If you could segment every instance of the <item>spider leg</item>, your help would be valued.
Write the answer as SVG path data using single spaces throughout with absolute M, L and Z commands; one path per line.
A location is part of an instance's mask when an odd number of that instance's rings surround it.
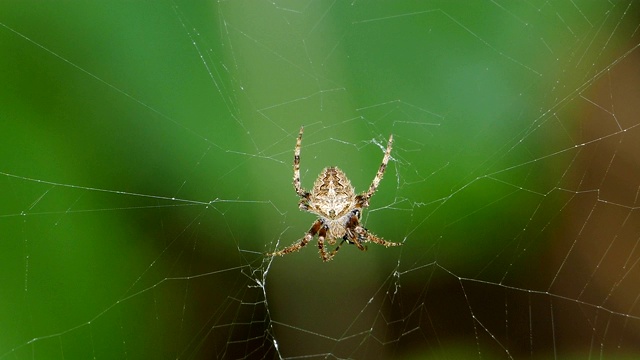
M 333 257 L 339 250 L 342 245 L 345 241 L 350 241 L 348 240 L 347 239 L 347 235 L 345 235 L 342 240 L 335 249 L 331 252 L 331 256 Z
M 302 198 L 300 207 L 302 208 L 302 202 L 309 198 L 308 197 L 310 193 L 301 187 L 300 170 L 300 160 L 301 144 L 303 132 L 303 126 L 300 129 L 299 135 L 297 139 L 295 148 L 294 153 L 294 170 L 293 183 L 296 193 Z
M 327 229 L 324 225 L 323 227 L 321 227 L 318 233 L 318 246 L 320 255 L 323 261 L 326 262 L 332 259 L 333 255 L 334 254 L 327 254 L 326 249 L 325 251 L 324 241 L 326 237 L 327 233 Z
M 360 195 L 364 207 L 368 206 L 368 201 L 375 192 L 379 184 L 382 179 L 387 166 L 392 148 L 393 138 L 392 134 L 389 139 L 387 147 L 381 164 L 376 175 L 373 180 L 367 192 Z
M 360 227 L 357 222 L 357 219 L 356 222 L 356 226 L 355 226 L 348 232 L 350 236 L 347 240 L 348 242 L 357 246 L 359 250 L 363 251 L 367 251 L 367 247 L 362 245 L 363 240 L 357 232 L 357 228 Z
M 354 231 L 358 234 L 358 238 L 363 241 L 373 242 L 386 247 L 399 246 L 403 245 L 403 243 L 394 242 L 390 242 L 383 239 L 371 233 L 366 229 L 359 225 L 355 227 Z
M 282 256 L 289 253 L 293 252 L 298 251 L 303 247 L 310 241 L 311 241 L 316 234 L 324 228 L 324 224 L 321 220 L 317 220 L 312 226 L 308 232 L 303 237 L 300 242 L 295 243 L 288 247 L 279 251 L 265 254 L 268 256 Z
M 356 245 L 361 251 L 366 251 L 367 247 L 362 245 L 360 241 L 356 238 L 350 239 L 345 235 L 339 245 L 330 253 L 330 254 L 332 258 L 339 250 L 344 243 L 345 242 Z

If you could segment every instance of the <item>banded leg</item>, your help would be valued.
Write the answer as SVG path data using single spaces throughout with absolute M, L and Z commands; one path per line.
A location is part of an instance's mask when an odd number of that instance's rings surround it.
M 393 135 L 391 135 L 389 139 L 387 147 L 381 164 L 376 175 L 373 180 L 367 192 L 360 195 L 363 201 L 364 201 L 364 205 L 368 206 L 368 201 L 375 192 L 379 184 L 382 179 L 387 166 L 392 148 L 393 140 Z
M 325 238 L 326 240 L 327 228 L 324 226 L 319 230 L 318 235 L 318 246 L 321 259 L 322 258 L 323 262 L 328 262 L 326 261 L 332 260 L 333 255 L 331 254 L 327 254 L 324 244 Z
M 289 253 L 293 252 L 298 251 L 303 247 L 310 241 L 311 241 L 316 234 L 322 229 L 324 229 L 324 225 L 321 220 L 317 220 L 312 226 L 309 231 L 305 234 L 301 241 L 279 251 L 271 253 L 267 253 L 267 256 L 282 256 Z
M 344 242 L 348 242 L 357 246 L 361 251 L 365 251 L 367 250 L 367 246 L 363 246 L 357 239 L 350 240 L 346 237 L 344 238 L 343 238 L 339 245 L 331 252 L 331 257 L 333 257 L 339 250 Z
M 294 151 L 294 169 L 293 184 L 296 192 L 300 197 L 304 198 L 308 198 L 309 193 L 301 187 L 300 170 L 300 160 L 301 144 L 303 132 L 303 127 L 301 127 Z
M 357 226 L 354 230 L 358 235 L 359 238 L 365 241 L 373 242 L 386 247 L 399 246 L 403 245 L 403 243 L 391 242 L 385 240 L 369 232 L 368 230 L 361 226 Z

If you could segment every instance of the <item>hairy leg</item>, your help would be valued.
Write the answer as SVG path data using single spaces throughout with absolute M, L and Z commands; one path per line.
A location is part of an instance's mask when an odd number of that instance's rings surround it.
M 363 241 L 368 241 L 373 242 L 386 247 L 397 246 L 401 246 L 403 243 L 391 242 L 387 241 L 369 232 L 368 230 L 361 226 L 357 226 L 354 230 Z
M 294 169 L 293 184 L 296 192 L 300 197 L 304 198 L 308 197 L 309 193 L 301 187 L 300 170 L 300 159 L 301 145 L 303 130 L 303 126 L 300 129 L 299 135 L 297 139 L 295 148 L 294 153 Z
M 333 255 L 334 254 L 329 254 L 327 253 L 325 248 L 324 243 L 326 237 L 327 231 L 326 227 L 323 226 L 319 231 L 318 234 L 318 245 L 320 256 L 324 262 L 326 262 L 332 259 Z
M 323 228 L 323 224 L 321 220 L 317 220 L 312 226 L 309 231 L 305 234 L 301 241 L 294 244 L 286 248 L 279 251 L 267 254 L 267 256 L 282 256 L 289 253 L 293 252 L 298 251 L 303 247 L 310 241 L 311 241 L 316 234 Z
M 368 206 L 368 202 L 370 198 L 375 192 L 379 184 L 382 179 L 387 166 L 392 148 L 393 140 L 392 134 L 389 139 L 387 147 L 381 164 L 376 175 L 373 180 L 367 192 L 363 193 L 361 196 L 364 204 L 367 204 L 364 206 Z

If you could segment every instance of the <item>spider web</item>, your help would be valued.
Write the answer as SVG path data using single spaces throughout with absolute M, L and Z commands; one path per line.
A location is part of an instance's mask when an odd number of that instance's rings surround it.
M 0 305 L 0 359 L 149 358 L 568 358 L 631 358 L 640 355 L 640 71 L 640 4 L 634 1 L 592 2 L 447 2 L 174 2 L 111 4 L 2 2 L 0 14 L 1 61 L 0 219 L 2 294 Z M 404 246 L 386 249 L 371 243 L 366 253 L 346 244 L 330 263 L 321 262 L 314 241 L 299 252 L 272 259 L 263 255 L 299 240 L 315 219 L 297 210 L 297 198 L 291 185 L 293 149 L 300 124 L 305 126 L 301 165 L 302 185 L 309 189 L 323 166 L 340 166 L 359 192 L 365 190 L 378 169 L 389 134 L 394 134 L 393 157 L 362 221 L 371 232 Z

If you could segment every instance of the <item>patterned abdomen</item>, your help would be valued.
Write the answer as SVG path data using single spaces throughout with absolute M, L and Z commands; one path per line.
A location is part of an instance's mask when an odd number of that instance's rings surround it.
M 355 191 L 343 171 L 336 167 L 328 167 L 323 170 L 315 182 L 311 194 L 311 199 L 310 203 L 315 204 L 313 211 L 319 215 L 328 219 L 337 219 L 347 214 L 355 205 Z

